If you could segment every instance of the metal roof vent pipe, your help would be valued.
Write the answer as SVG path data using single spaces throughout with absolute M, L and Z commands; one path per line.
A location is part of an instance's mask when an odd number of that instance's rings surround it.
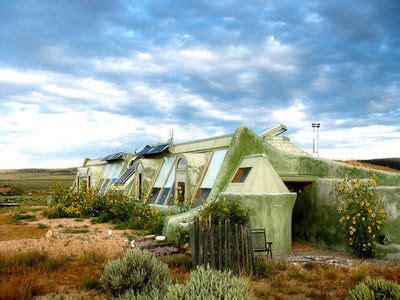
M 319 156 L 319 133 L 320 123 L 312 123 L 313 133 L 313 155 L 320 157 Z

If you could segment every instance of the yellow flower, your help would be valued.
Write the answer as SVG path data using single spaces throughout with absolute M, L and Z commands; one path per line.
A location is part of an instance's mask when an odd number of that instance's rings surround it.
M 369 204 L 371 203 L 367 202 L 365 204 L 367 207 L 371 205 Z
M 372 214 L 371 217 L 374 218 L 375 218 L 375 214 Z
M 350 216 L 348 214 L 346 217 L 346 220 L 349 220 L 350 218 Z

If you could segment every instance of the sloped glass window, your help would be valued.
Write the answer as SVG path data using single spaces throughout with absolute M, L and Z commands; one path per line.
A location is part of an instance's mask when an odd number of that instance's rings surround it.
M 213 186 L 221 166 L 226 154 L 227 150 L 223 149 L 224 150 L 220 150 L 214 151 L 213 155 L 205 176 L 200 187 L 201 188 L 207 188 L 212 189 Z
M 246 167 L 244 168 L 239 168 L 234 177 L 232 180 L 232 183 L 244 183 L 248 176 L 252 168 L 250 167 Z
M 161 190 L 161 188 L 153 188 L 150 196 L 150 203 L 154 204 L 156 201 L 158 197 Z
M 154 184 L 154 187 L 162 188 L 165 182 L 166 181 L 172 166 L 174 162 L 174 157 L 166 157 L 164 160 L 163 164 L 156 180 Z
M 202 204 L 208 197 L 211 191 L 211 189 L 207 188 L 201 188 L 200 190 L 199 188 L 198 194 L 196 198 L 197 199 L 195 203 L 194 203 L 192 207 L 194 208 Z
M 164 204 L 168 206 L 171 206 L 175 204 L 174 192 L 175 188 L 175 183 L 170 190 L 170 191 L 166 198 L 166 202 Z
M 101 194 L 105 194 L 118 178 L 122 169 L 123 165 L 122 163 L 117 163 L 119 164 L 110 164 L 106 165 L 103 177 L 105 179 L 104 183 L 100 189 L 99 193 Z

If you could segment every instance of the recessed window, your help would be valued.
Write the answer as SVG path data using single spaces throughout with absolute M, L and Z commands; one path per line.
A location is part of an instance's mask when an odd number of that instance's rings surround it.
M 249 174 L 252 168 L 251 167 L 247 167 L 245 168 L 239 168 L 234 177 L 232 181 L 232 183 L 241 183 L 245 182 L 245 181 Z
M 187 163 L 185 159 L 184 158 L 180 158 L 182 159 L 179 159 L 177 166 L 178 169 L 185 169 L 187 167 Z

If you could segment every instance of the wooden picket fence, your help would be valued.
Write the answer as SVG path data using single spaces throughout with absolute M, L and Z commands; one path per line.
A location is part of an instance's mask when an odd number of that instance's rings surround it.
M 232 224 L 228 221 L 213 223 L 210 217 L 205 220 L 194 219 L 193 233 L 191 234 L 192 258 L 194 265 L 208 265 L 212 268 L 220 270 L 231 270 L 237 274 L 253 274 L 254 270 L 254 261 L 255 259 L 253 246 L 251 224 L 249 223 L 245 225 Z

